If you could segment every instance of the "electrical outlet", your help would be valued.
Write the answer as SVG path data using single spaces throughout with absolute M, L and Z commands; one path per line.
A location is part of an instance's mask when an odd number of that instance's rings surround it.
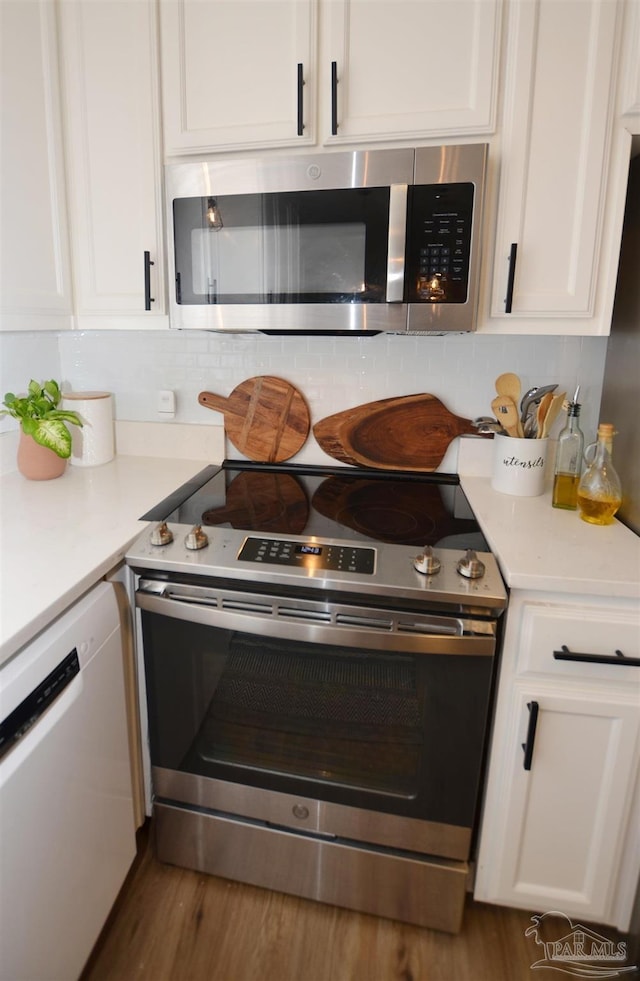
M 175 393 L 171 390 L 160 390 L 157 395 L 157 412 L 166 415 L 175 415 L 175 408 L 176 404 L 175 397 Z

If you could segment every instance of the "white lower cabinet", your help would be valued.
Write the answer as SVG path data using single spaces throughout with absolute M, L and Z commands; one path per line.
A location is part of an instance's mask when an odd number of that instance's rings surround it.
M 551 910 L 625 930 L 628 926 L 640 869 L 640 839 L 638 778 L 640 755 L 640 665 L 624 664 L 624 658 L 640 659 L 640 623 L 637 604 L 611 601 L 553 603 L 514 594 L 510 603 L 499 685 L 478 856 L 475 899 L 542 912 Z

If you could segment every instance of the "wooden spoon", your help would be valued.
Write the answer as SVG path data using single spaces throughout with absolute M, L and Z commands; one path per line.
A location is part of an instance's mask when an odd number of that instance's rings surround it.
M 560 393 L 562 394 L 553 395 L 543 422 L 541 437 L 539 431 L 539 438 L 546 438 L 562 406 L 566 393 Z
M 517 408 L 519 404 L 521 395 L 521 382 L 519 377 L 514 373 L 508 372 L 500 375 L 496 378 L 495 385 L 496 391 L 499 396 L 509 396 L 514 402 Z
M 500 395 L 493 399 L 491 406 L 497 419 L 509 436 L 517 438 L 522 436 L 522 429 L 517 407 L 512 398 L 505 395 Z

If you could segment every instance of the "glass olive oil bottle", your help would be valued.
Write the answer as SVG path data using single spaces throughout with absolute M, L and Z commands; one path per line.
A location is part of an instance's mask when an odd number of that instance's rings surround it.
M 601 423 L 598 428 L 598 434 L 594 460 L 582 476 L 578 489 L 578 506 L 581 518 L 587 522 L 598 525 L 611 524 L 622 500 L 621 486 L 620 481 L 612 463 L 609 449 L 612 444 L 614 425 Z
M 572 510 L 576 510 L 578 490 L 582 467 L 584 444 L 584 437 L 579 425 L 579 419 L 581 407 L 577 401 L 579 390 L 579 385 L 573 399 L 568 405 L 566 425 L 559 434 L 555 461 L 552 503 L 553 507 Z

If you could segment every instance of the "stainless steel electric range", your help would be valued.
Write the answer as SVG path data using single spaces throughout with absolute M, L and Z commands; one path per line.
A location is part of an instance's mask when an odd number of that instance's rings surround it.
M 157 850 L 160 860 L 314 899 L 448 931 L 459 930 L 472 857 L 500 623 L 507 599 L 501 576 L 455 475 L 227 462 L 221 468 L 209 467 L 143 517 L 155 524 L 141 535 L 126 556 L 136 579 L 136 603 L 143 653 Z

